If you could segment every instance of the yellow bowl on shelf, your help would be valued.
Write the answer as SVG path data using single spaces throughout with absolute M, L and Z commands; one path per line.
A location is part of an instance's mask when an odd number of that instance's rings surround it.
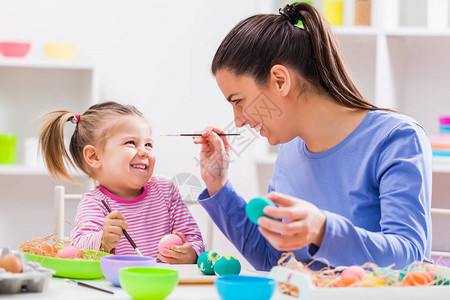
M 44 50 L 48 58 L 58 60 L 70 60 L 73 58 L 77 51 L 77 45 L 75 44 L 59 43 L 47 43 L 45 44 L 44 45 Z

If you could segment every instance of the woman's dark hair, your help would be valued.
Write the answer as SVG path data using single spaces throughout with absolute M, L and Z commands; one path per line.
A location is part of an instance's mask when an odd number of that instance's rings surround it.
M 135 116 L 143 117 L 142 113 L 133 106 L 129 105 L 124 105 L 114 102 L 103 102 L 92 106 L 85 112 L 81 115 L 77 115 L 71 112 L 62 110 L 49 112 L 47 117 L 41 125 L 39 137 L 39 143 L 47 167 L 52 177 L 59 180 L 65 178 L 73 182 L 76 182 L 69 174 L 63 161 L 67 161 L 72 167 L 76 166 L 90 176 L 89 171 L 84 163 L 83 150 L 86 145 L 93 145 L 101 149 L 103 148 L 111 130 L 120 124 L 120 117 Z M 69 157 L 65 147 L 63 130 L 65 124 L 69 121 L 74 122 L 76 127 L 71 139 L 69 147 L 73 160 Z
M 212 72 L 215 76 L 218 70 L 227 69 L 233 72 L 236 76 L 245 75 L 251 76 L 261 86 L 268 82 L 271 68 L 277 64 L 287 65 L 293 68 L 306 80 L 314 86 L 321 86 L 335 101 L 346 107 L 367 110 L 375 110 L 379 108 L 365 100 L 347 73 L 340 57 L 336 40 L 328 24 L 314 7 L 304 2 L 299 2 L 284 7 L 283 12 L 288 11 L 292 12 L 303 22 L 303 28 L 291 24 L 291 20 L 284 15 L 267 14 L 263 15 L 255 15 L 240 22 L 231 30 L 222 42 L 215 55 L 212 64 Z

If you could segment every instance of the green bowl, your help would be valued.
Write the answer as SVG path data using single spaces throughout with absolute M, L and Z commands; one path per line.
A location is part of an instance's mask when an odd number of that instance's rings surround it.
M 178 281 L 178 272 L 170 269 L 166 269 L 143 267 L 133 267 L 131 268 L 122 268 L 119 272 L 119 279 L 121 287 L 135 300 L 144 299 L 160 300 L 167 297 L 177 285 Z
M 104 252 L 82 249 L 83 256 L 87 257 L 88 254 L 91 259 L 70 259 L 51 257 L 38 255 L 27 253 L 23 253 L 26 261 L 39 262 L 44 267 L 52 269 L 56 272 L 53 276 L 77 279 L 97 279 L 103 276 L 100 265 L 100 256 L 111 255 Z M 92 259 L 93 256 L 96 259 Z

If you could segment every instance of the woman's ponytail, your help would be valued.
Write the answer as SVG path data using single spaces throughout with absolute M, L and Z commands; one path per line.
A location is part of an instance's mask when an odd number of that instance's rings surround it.
M 374 105 L 366 101 L 353 82 L 348 74 L 340 57 L 338 45 L 329 25 L 314 7 L 304 2 L 298 2 L 291 5 L 302 21 L 304 29 L 308 32 L 310 38 L 312 49 L 318 72 L 320 83 L 327 92 L 342 105 L 350 108 L 365 109 L 373 110 L 378 108 Z M 283 10 L 288 10 L 286 6 Z

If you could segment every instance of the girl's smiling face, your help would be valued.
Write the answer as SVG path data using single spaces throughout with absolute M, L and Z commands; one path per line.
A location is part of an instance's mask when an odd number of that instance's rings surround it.
M 99 160 L 101 164 L 99 168 L 96 172 L 95 178 L 98 182 L 115 195 L 125 199 L 134 199 L 140 195 L 143 187 L 148 181 L 152 175 L 154 169 L 155 157 L 153 150 L 153 141 L 151 137 L 151 129 L 146 120 L 138 116 L 129 116 L 119 119 L 112 130 L 108 139 L 103 148 L 99 153 Z

